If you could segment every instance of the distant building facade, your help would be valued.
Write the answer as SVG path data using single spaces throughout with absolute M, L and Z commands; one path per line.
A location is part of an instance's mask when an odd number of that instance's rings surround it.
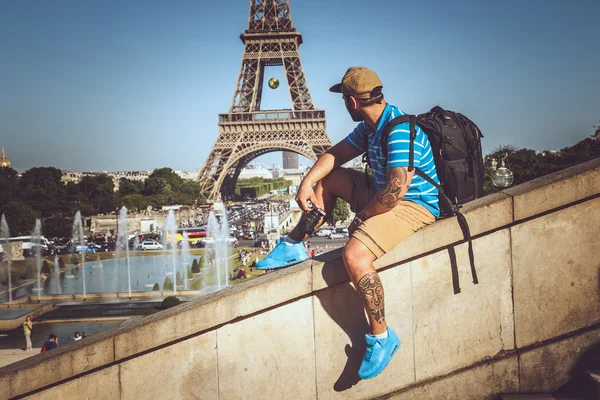
M 241 171 L 239 176 L 238 179 L 246 179 L 255 178 L 272 179 L 273 177 L 273 172 L 270 170 L 262 168 L 246 168 Z
M 284 151 L 283 153 L 282 151 L 283 163 L 283 169 L 298 169 L 299 167 L 299 158 L 297 153 L 288 152 Z
M 62 171 L 61 181 L 65 184 L 72 183 L 78 184 L 85 176 L 90 176 L 94 177 L 102 175 L 109 176 L 113 180 L 115 187 L 115 191 L 118 191 L 120 179 L 123 178 L 133 181 L 144 182 L 150 175 L 153 171 L 133 171 L 111 172 L 79 172 L 63 170 Z
M 199 170 L 194 170 L 196 171 L 174 171 L 178 176 L 185 180 L 198 180 L 199 174 Z

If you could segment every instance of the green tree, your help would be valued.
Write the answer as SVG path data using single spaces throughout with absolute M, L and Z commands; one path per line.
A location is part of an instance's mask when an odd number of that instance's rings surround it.
M 134 181 L 124 178 L 119 179 L 119 188 L 118 192 L 120 197 L 136 194 L 141 194 L 144 188 L 144 183 L 139 181 Z
M 18 201 L 20 198 L 20 193 L 18 173 L 14 169 L 10 168 L 0 168 L 0 205 L 5 204 L 12 201 Z
M 206 251 L 204 256 L 201 256 L 199 263 L 199 268 L 201 269 L 206 267 L 208 262 L 207 258 L 208 256 L 208 251 Z
M 12 236 L 29 235 L 35 226 L 35 221 L 39 216 L 39 214 L 27 204 L 20 202 L 12 201 L 5 204 L 0 204 L 0 214 L 4 214 Z
M 44 235 L 48 237 L 70 237 L 72 233 L 72 225 L 73 217 L 53 216 L 43 220 Z
M 166 291 L 173 290 L 173 283 L 169 277 L 167 276 L 164 281 L 163 286 L 163 291 Z
M 21 200 L 33 209 L 37 211 L 44 217 L 71 210 L 71 206 L 68 204 L 67 199 L 66 187 L 61 180 L 62 174 L 61 170 L 51 167 L 38 167 L 25 171 L 18 182 L 22 192 Z
M 189 265 L 187 265 L 186 268 L 186 275 L 187 279 L 193 279 L 193 274 L 191 269 Z
M 121 204 L 125 206 L 129 210 L 136 210 L 138 211 L 146 209 L 150 203 L 148 198 L 140 194 L 133 194 L 122 197 Z
M 192 273 L 199 273 L 200 271 L 200 267 L 197 259 L 194 259 L 192 263 L 192 265 L 191 269 Z
M 196 202 L 198 195 L 198 187 L 197 182 L 190 180 L 184 180 L 178 190 L 174 199 L 177 204 L 188 205 L 192 205 Z
M 174 172 L 171 168 L 163 167 L 164 168 L 155 169 L 149 177 L 147 181 L 155 179 L 165 179 L 170 186 L 171 186 L 173 190 L 179 190 L 184 181 L 181 177 Z
M 339 221 L 343 221 L 347 220 L 350 216 L 350 212 L 349 208 L 348 203 L 339 198 L 337 198 L 335 206 L 333 212 L 333 220 L 335 224 Z
M 112 178 L 107 175 L 100 175 L 96 176 L 87 176 L 82 179 L 79 184 L 80 192 L 89 208 L 81 208 L 84 215 L 90 215 L 100 213 L 108 213 L 114 210 L 118 207 L 118 198 L 115 192 L 115 186 Z

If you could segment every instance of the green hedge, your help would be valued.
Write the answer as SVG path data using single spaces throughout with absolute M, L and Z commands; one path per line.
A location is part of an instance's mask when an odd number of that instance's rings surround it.
M 182 302 L 177 297 L 173 296 L 168 296 L 162 301 L 161 306 L 162 310 L 167 309 L 178 305 Z
M 266 194 L 273 190 L 282 189 L 292 185 L 292 181 L 283 179 L 279 179 L 277 180 L 269 180 L 261 182 L 257 182 L 254 180 L 240 180 L 236 185 L 236 194 L 253 198 Z

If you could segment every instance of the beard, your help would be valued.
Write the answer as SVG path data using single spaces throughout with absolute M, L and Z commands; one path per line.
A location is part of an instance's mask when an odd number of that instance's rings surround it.
M 351 117 L 354 122 L 359 122 L 364 121 L 364 117 L 362 114 L 355 110 L 353 111 L 348 110 L 349 113 Z

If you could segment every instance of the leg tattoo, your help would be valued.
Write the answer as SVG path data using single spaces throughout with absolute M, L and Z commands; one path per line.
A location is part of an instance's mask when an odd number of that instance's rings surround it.
M 358 290 L 369 313 L 379 324 L 383 324 L 385 322 L 384 301 L 384 293 L 382 284 L 376 272 L 372 272 L 363 276 L 358 282 Z

